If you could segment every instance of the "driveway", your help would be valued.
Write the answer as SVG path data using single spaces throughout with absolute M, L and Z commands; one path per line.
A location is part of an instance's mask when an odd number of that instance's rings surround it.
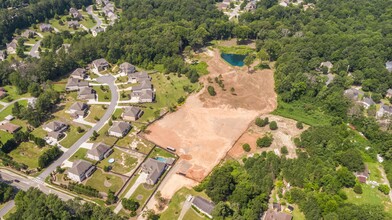
M 148 175 L 147 173 L 142 172 L 139 176 L 138 178 L 130 189 L 126 194 L 124 197 L 124 198 L 128 198 L 131 197 L 134 192 L 140 184 L 145 183 Z M 115 213 L 117 214 L 123 207 L 121 201 L 114 210 L 114 214 Z
M 13 101 L 8 103 L 6 102 L 0 102 L 1 105 L 3 105 L 3 108 L 0 109 L 0 112 L 7 108 L 8 106 L 12 105 L 17 102 L 23 100 L 28 100 L 31 98 L 19 98 L 21 99 L 13 100 Z
M 96 22 L 96 25 L 92 28 L 90 29 L 95 29 L 96 27 L 100 27 L 102 23 L 102 22 L 99 17 L 95 14 L 93 13 L 93 9 L 92 5 L 89 6 L 85 9 L 87 9 L 87 13 L 91 15 L 92 15 L 92 16 Z
M 187 197 L 183 204 L 180 215 L 179 214 L 178 220 L 182 220 L 185 215 L 190 208 L 191 208 L 192 204 L 193 197 L 189 202 Z
M 40 58 L 38 50 L 39 46 L 40 48 L 41 40 L 40 40 L 36 42 L 31 49 L 29 55 L 36 58 Z
M 97 79 L 98 82 L 108 85 L 111 91 L 111 101 L 104 115 L 100 120 L 100 121 L 96 123 L 94 127 L 89 130 L 77 141 L 58 159 L 55 161 L 47 168 L 37 177 L 39 180 L 44 181 L 46 177 L 47 177 L 55 170 L 57 166 L 61 166 L 65 160 L 66 160 L 78 150 L 84 142 L 88 141 L 92 135 L 94 131 L 99 131 L 104 125 L 111 117 L 114 112 L 119 98 L 116 85 L 115 84 L 115 78 L 110 75 L 105 75 Z

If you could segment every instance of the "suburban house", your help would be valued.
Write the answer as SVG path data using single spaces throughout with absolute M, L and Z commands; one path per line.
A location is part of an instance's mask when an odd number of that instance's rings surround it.
M 333 68 L 333 64 L 329 61 L 325 61 L 327 62 L 323 62 L 320 64 L 320 68 L 325 67 L 328 69 L 328 73 L 330 73 L 332 68 Z
M 21 34 L 22 37 L 27 38 L 33 38 L 36 33 L 35 31 L 27 30 L 25 31 Z
M 123 137 L 129 132 L 131 128 L 131 124 L 127 122 L 119 121 L 115 121 L 117 122 L 113 122 L 113 124 L 110 128 L 108 132 L 109 132 L 109 135 L 121 138 L 122 137 Z
M 52 31 L 52 26 L 49 24 L 40 24 L 39 28 L 41 32 L 48 32 Z
M 366 98 L 363 98 L 362 102 L 361 102 L 366 109 L 370 107 L 371 106 L 377 104 L 371 99 L 373 98 L 364 97 Z
M 214 208 L 214 204 L 211 202 L 201 197 L 197 196 L 194 196 L 192 200 L 192 206 L 194 207 L 202 213 L 209 217 L 210 218 L 212 218 L 212 215 L 211 215 Z
M 121 116 L 123 120 L 130 121 L 135 121 L 139 119 L 143 114 L 143 112 L 140 108 L 132 106 L 130 107 L 126 107 L 124 110 L 124 111 Z
M 43 130 L 47 131 L 48 132 L 61 132 L 65 131 L 68 127 L 68 125 L 60 121 L 53 121 L 51 122 L 50 122 L 43 126 Z
M 7 121 L 11 121 L 16 118 L 12 115 L 7 115 L 4 119 Z
M 244 10 L 248 12 L 253 11 L 256 9 L 256 3 L 253 1 L 251 1 L 248 3 L 247 4 L 244 9 Z
M 87 87 L 83 87 L 85 88 L 81 88 L 78 92 L 78 97 L 76 98 L 83 100 L 95 100 L 96 98 L 96 94 L 95 90 L 91 89 L 93 88 Z
M 88 105 L 85 103 L 80 102 L 76 102 L 70 106 L 69 113 L 75 118 L 81 117 L 85 117 L 87 113 L 88 109 Z
M 74 162 L 72 167 L 68 169 L 67 174 L 70 179 L 77 182 L 81 182 L 87 178 L 87 177 L 91 176 L 94 171 L 95 171 L 96 167 L 91 164 L 91 163 L 84 160 L 78 160 Z
M 149 158 L 142 164 L 141 168 L 142 172 L 147 173 L 148 175 L 146 181 L 147 184 L 152 185 L 156 184 L 161 176 L 164 172 L 166 168 L 166 163 L 150 158 Z
M 92 63 L 92 65 L 95 71 L 97 72 L 107 70 L 109 68 L 109 64 L 105 59 L 101 58 L 101 59 L 94 60 Z
M 73 78 L 79 79 L 82 80 L 86 78 L 87 77 L 86 70 L 82 68 L 78 68 L 76 69 L 72 72 L 70 76 Z
M 392 115 L 392 107 L 387 105 L 382 104 L 376 114 L 377 118 L 381 118 L 385 115 L 390 115 L 388 116 Z
M 2 87 L 0 87 L 0 99 L 5 97 L 6 95 L 7 97 L 7 91 Z
M 134 73 L 128 73 L 128 83 L 141 83 L 143 81 L 151 80 L 151 77 L 145 72 L 138 72 Z
M 6 58 L 6 52 L 2 50 L 0 50 L 0 61 L 4 61 Z
M 120 71 L 120 72 L 118 73 L 127 75 L 130 74 L 135 73 L 136 69 L 135 66 L 127 62 L 122 63 L 119 67 Z
M 282 208 L 280 203 L 273 203 L 273 204 L 272 208 L 277 211 L 279 212 L 283 209 Z
M 388 72 L 392 73 L 392 61 L 387 61 L 385 65 L 387 70 L 388 70 Z
M 98 33 L 106 31 L 105 30 L 105 29 L 101 27 L 95 27 L 97 28 L 93 28 L 92 31 L 91 29 L 93 37 L 95 37 L 99 34 Z
M 96 0 L 96 4 L 100 6 L 103 4 L 102 0 Z
M 0 126 L 0 130 L 7 132 L 11 134 L 15 133 L 16 132 L 21 129 L 21 126 L 17 125 L 7 122 L 8 123 L 1 124 Z
M 83 18 L 82 14 L 75 8 L 70 8 L 69 12 L 71 16 L 75 19 L 78 19 L 79 20 Z
M 66 86 L 66 91 L 75 91 L 79 90 L 83 88 L 89 87 L 89 82 L 85 81 L 75 78 L 71 78 L 73 77 L 69 78 L 67 83 Z
M 17 44 L 17 40 L 15 39 L 14 38 L 11 42 L 6 44 L 6 49 L 8 54 L 16 54 Z
M 135 91 L 131 93 L 131 101 L 134 103 L 150 103 L 154 101 L 155 97 L 155 95 L 153 91 L 151 90 L 143 90 L 141 91 Z
M 362 183 L 366 183 L 367 179 L 369 178 L 370 172 L 366 164 L 365 163 L 365 167 L 363 171 L 361 172 L 356 172 L 355 175 L 357 177 L 358 181 Z
M 388 89 L 385 96 L 387 98 L 392 98 L 392 89 Z
M 91 149 L 87 151 L 87 158 L 94 160 L 99 161 L 109 156 L 113 151 L 113 150 L 110 146 L 101 142 L 99 143 L 95 143 Z
M 64 137 L 66 135 L 62 132 L 58 132 L 54 131 L 52 132 L 48 132 L 47 137 L 47 138 L 51 140 L 58 141 Z
M 293 216 L 290 214 L 282 212 L 280 212 L 273 210 L 268 210 L 265 214 L 263 220 L 292 220 Z
M 80 25 L 78 21 L 68 21 L 67 23 L 69 28 L 71 28 L 75 29 L 79 28 Z
M 364 94 L 365 93 L 359 90 L 354 88 L 351 88 L 344 91 L 344 96 L 354 101 L 357 101 L 361 98 L 358 96 L 363 96 Z

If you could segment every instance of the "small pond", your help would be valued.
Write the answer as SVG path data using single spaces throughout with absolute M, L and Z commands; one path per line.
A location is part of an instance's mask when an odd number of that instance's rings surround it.
M 246 56 L 246 55 L 231 54 L 221 53 L 221 56 L 225 61 L 234 66 L 238 66 L 240 67 L 244 66 L 244 60 Z

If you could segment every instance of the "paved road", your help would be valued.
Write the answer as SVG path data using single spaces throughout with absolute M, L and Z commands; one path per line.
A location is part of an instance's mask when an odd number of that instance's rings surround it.
M 100 27 L 102 23 L 101 19 L 95 14 L 93 13 L 93 9 L 92 5 L 89 6 L 85 9 L 87 9 L 87 13 L 91 15 L 92 15 L 92 16 L 96 22 L 96 25 L 92 28 L 90 29 L 95 29 L 96 27 Z
M 8 202 L 7 203 L 1 210 L 0 208 L 0 218 L 3 218 L 5 214 L 6 215 L 15 205 L 15 204 L 14 200 L 12 200 Z
M 30 51 L 29 55 L 36 58 L 40 58 L 39 54 L 38 49 L 41 43 L 41 40 L 40 40 L 36 42 Z
M 240 9 L 240 5 L 242 4 L 240 4 L 236 5 L 236 7 L 230 12 L 229 16 L 229 20 L 231 20 L 233 18 L 238 17 Z
M 40 174 L 37 178 L 43 181 L 55 170 L 57 166 L 61 166 L 65 160 L 66 160 L 79 149 L 82 144 L 88 140 L 92 135 L 94 130 L 97 131 L 104 126 L 104 125 L 111 117 L 115 110 L 119 97 L 115 83 L 115 78 L 111 75 L 106 75 L 98 78 L 97 81 L 104 84 L 108 85 L 111 91 L 111 101 L 104 115 L 100 120 L 100 121 L 96 123 L 94 127 L 93 127 L 88 131 L 75 143 L 58 159 L 54 162 Z

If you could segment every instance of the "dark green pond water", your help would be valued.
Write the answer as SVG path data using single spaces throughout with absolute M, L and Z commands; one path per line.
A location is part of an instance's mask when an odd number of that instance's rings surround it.
M 243 55 L 231 54 L 221 53 L 221 57 L 226 61 L 232 65 L 234 66 L 238 66 L 240 67 L 244 66 L 244 60 L 246 56 L 247 55 Z

